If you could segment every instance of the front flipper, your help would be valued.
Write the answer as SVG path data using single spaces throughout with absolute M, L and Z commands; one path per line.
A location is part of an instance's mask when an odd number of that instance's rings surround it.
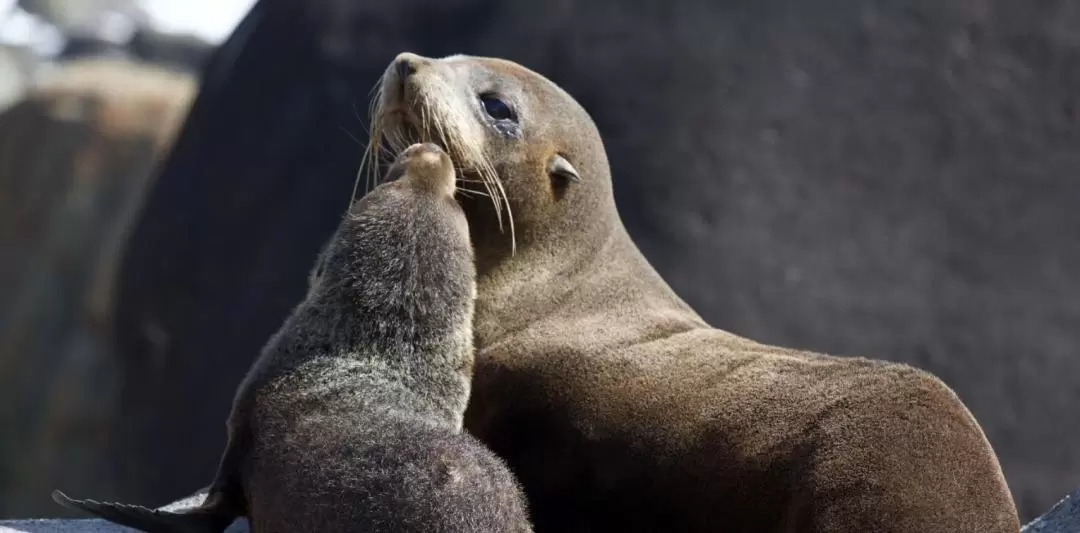
M 56 489 L 52 494 L 53 501 L 67 508 L 88 513 L 115 523 L 150 533 L 220 533 L 232 523 L 236 517 L 227 513 L 218 512 L 211 508 L 203 506 L 177 512 L 154 509 L 115 502 L 100 502 L 93 500 L 75 500 Z

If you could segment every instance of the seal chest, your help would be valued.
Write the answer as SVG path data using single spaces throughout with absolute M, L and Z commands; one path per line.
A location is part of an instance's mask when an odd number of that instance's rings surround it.
M 473 360 L 472 321 L 476 294 L 474 257 L 466 217 L 454 197 L 456 176 L 451 158 L 436 144 L 418 143 L 404 149 L 391 167 L 384 183 L 353 204 L 318 260 L 306 296 L 272 338 L 239 387 L 228 423 L 228 442 L 205 503 L 194 510 L 172 513 L 121 504 L 69 499 L 57 491 L 56 501 L 144 531 L 221 532 L 236 516 L 245 515 L 258 533 L 315 532 L 531 532 L 526 503 L 512 474 L 498 457 L 460 429 L 469 394 Z

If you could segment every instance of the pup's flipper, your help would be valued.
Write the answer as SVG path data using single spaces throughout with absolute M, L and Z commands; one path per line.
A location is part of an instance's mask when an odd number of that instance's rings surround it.
M 91 514 L 115 523 L 150 533 L 220 533 L 232 523 L 236 517 L 226 513 L 217 512 L 213 509 L 198 507 L 179 512 L 165 511 L 115 502 L 100 502 L 92 500 L 78 500 L 70 498 L 58 489 L 51 494 L 54 501 L 67 508 Z

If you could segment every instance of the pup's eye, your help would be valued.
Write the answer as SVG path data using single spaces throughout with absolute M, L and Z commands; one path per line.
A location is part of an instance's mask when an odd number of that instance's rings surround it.
M 495 120 L 508 120 L 516 123 L 517 118 L 509 105 L 501 99 L 492 94 L 483 94 L 478 97 L 483 106 L 486 113 Z

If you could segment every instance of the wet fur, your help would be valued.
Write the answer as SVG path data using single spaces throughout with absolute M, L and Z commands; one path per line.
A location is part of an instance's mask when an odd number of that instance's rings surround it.
M 476 251 L 479 295 L 475 322 L 477 367 L 465 426 L 509 462 L 526 489 L 537 531 L 630 531 L 858 533 L 922 533 L 926 532 L 1015 533 L 1019 528 L 1015 507 L 996 457 L 977 422 L 949 387 L 930 374 L 908 366 L 860 358 L 842 358 L 770 346 L 712 328 L 671 290 L 634 245 L 618 217 L 603 141 L 586 111 L 553 83 L 519 65 L 499 59 L 455 56 L 416 60 L 420 75 L 404 86 L 391 68 L 384 77 L 384 85 L 409 87 L 406 93 L 383 91 L 381 109 L 426 109 L 427 123 L 398 113 L 375 117 L 376 133 L 410 142 L 414 134 L 440 139 L 463 169 L 476 163 L 459 155 L 482 153 L 502 184 L 514 215 L 516 248 L 498 226 L 499 214 L 488 198 L 464 202 Z M 474 103 L 478 93 L 499 90 L 519 109 L 522 132 L 514 139 L 487 126 L 482 137 L 471 133 L 486 122 Z M 581 180 L 568 186 L 552 179 L 546 168 L 557 153 L 577 168 Z M 472 109 L 468 116 L 441 108 Z
M 471 322 L 475 295 L 475 270 L 465 217 L 452 197 L 423 188 L 407 166 L 403 178 L 380 186 L 352 206 L 312 272 L 308 294 L 269 343 L 240 386 L 228 424 L 229 442 L 205 503 L 192 511 L 173 513 L 123 505 L 72 500 L 58 492 L 57 501 L 145 531 L 188 533 L 221 531 L 239 515 L 247 515 L 254 533 L 439 532 L 530 532 L 525 503 L 511 473 L 496 456 L 460 428 L 469 393 L 473 354 Z

